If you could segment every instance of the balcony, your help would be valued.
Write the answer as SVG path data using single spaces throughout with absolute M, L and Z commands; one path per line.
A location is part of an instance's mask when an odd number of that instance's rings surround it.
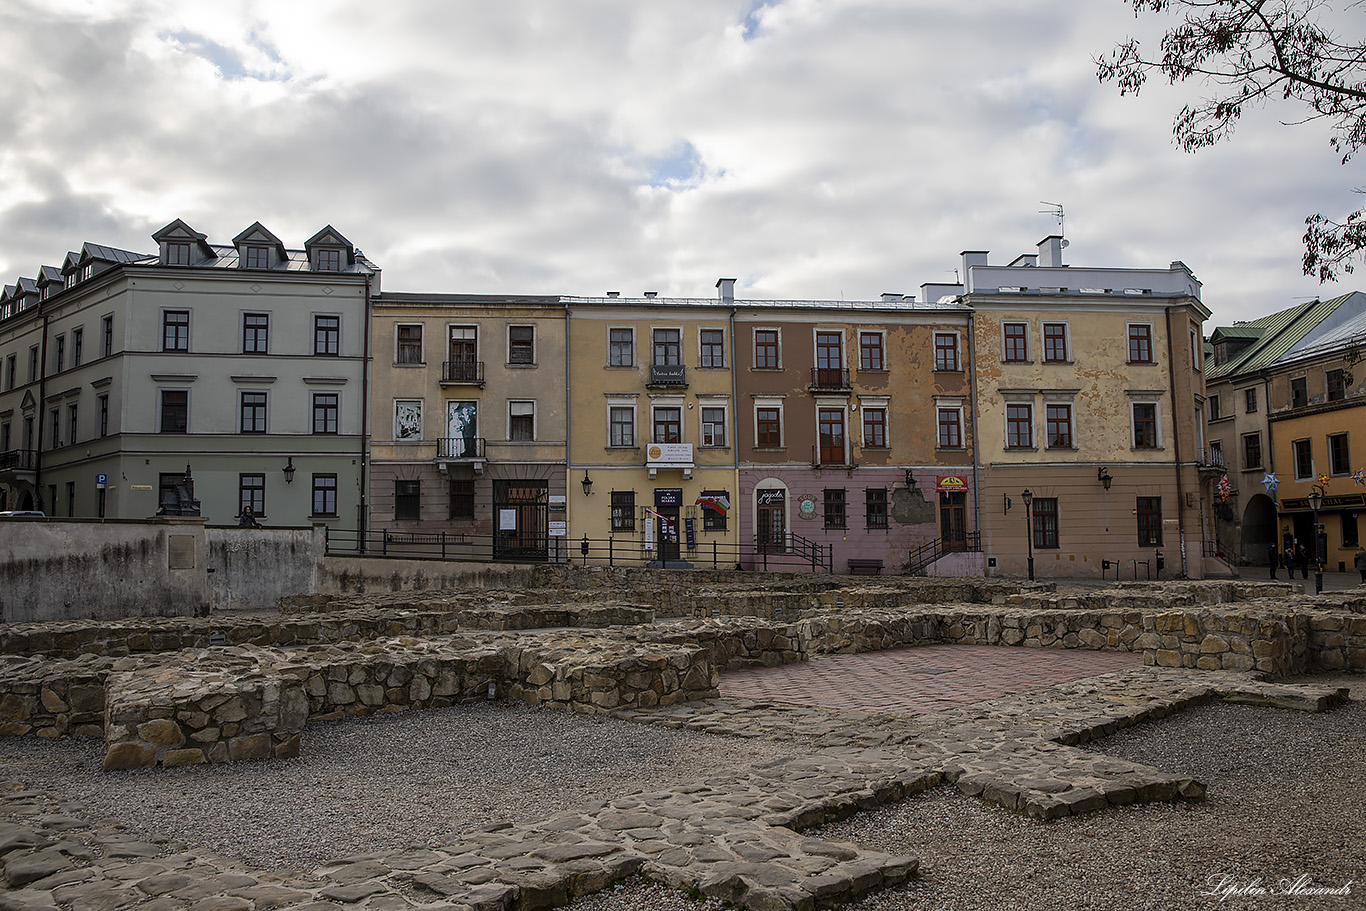
M 679 364 L 670 365 L 652 364 L 650 368 L 648 387 L 681 388 L 687 387 L 686 370 L 685 365 Z
M 1224 473 L 1227 469 L 1225 462 L 1225 454 L 1220 450 L 1202 449 L 1197 452 L 1197 467 L 1200 472 L 1212 475 L 1218 475 Z
M 483 387 L 485 383 L 484 376 L 484 361 L 443 361 L 441 382 L 442 386 L 455 385 L 469 385 Z
M 436 460 L 439 470 L 445 472 L 450 463 L 471 465 L 476 473 L 482 473 L 485 460 L 485 439 L 476 437 L 449 437 L 439 439 Z
M 23 481 L 33 483 L 36 479 L 36 470 L 37 454 L 35 450 L 21 449 L 7 451 L 0 453 L 0 480 L 12 483 Z
M 850 391 L 850 372 L 848 368 L 813 367 L 811 373 L 810 391 L 832 391 L 839 392 Z

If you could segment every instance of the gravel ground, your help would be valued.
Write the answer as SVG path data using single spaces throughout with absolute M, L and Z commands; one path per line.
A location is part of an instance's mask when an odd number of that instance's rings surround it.
M 142 835 L 160 835 L 239 860 L 258 870 L 305 871 L 332 860 L 367 851 L 449 843 L 470 830 L 493 823 L 536 822 L 569 807 L 644 791 L 660 790 L 737 766 L 791 755 L 786 748 L 771 744 L 499 703 L 376 716 L 308 726 L 300 759 L 103 774 L 103 742 L 96 739 L 49 741 L 32 738 L 0 738 L 0 777 L 12 777 L 76 804 L 85 819 L 114 818 Z

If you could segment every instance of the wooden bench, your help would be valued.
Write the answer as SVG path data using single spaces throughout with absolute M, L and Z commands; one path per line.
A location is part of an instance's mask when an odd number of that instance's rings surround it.
M 848 561 L 848 566 L 849 574 L 856 575 L 880 575 L 884 564 L 882 559 L 850 558 Z

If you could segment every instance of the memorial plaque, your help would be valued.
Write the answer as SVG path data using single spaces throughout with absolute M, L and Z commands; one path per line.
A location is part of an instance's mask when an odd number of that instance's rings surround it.
M 168 540 L 168 568 L 174 570 L 187 570 L 195 568 L 195 537 L 190 535 L 169 535 Z

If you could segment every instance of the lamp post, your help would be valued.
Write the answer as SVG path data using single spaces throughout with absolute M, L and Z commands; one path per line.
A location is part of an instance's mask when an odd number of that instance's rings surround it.
M 1324 487 L 1314 483 L 1308 496 L 1308 500 L 1313 514 L 1313 525 L 1312 529 L 1315 566 L 1315 594 L 1321 594 L 1323 590 L 1323 564 L 1325 556 L 1322 549 L 1319 531 L 1319 512 L 1325 493 Z
M 1035 578 L 1034 560 L 1032 552 L 1032 544 L 1033 532 L 1031 510 L 1033 495 L 1029 489 L 1025 489 L 1021 495 L 1026 511 L 1028 562 L 1028 579 L 1033 582 Z

